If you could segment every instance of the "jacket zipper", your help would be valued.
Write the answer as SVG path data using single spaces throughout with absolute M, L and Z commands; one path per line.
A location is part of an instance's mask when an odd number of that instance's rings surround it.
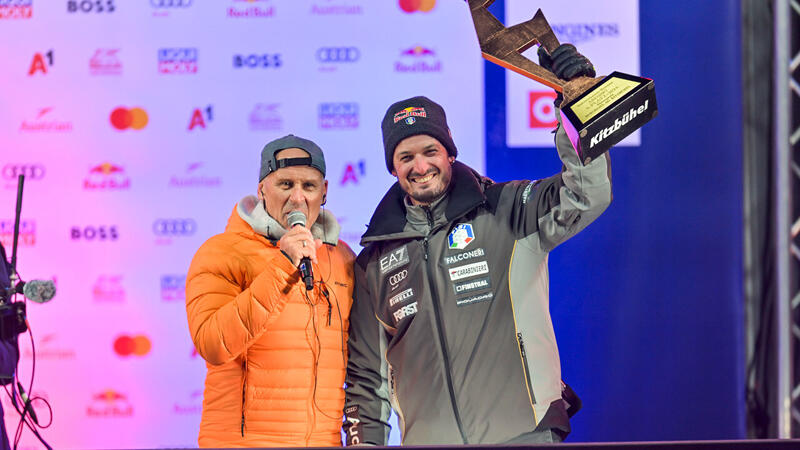
M 463 444 L 469 444 L 468 440 L 464 432 L 462 423 L 456 401 L 452 378 L 448 350 L 447 352 L 445 337 L 442 330 L 442 326 L 441 315 L 439 309 L 439 300 L 438 293 L 436 288 L 432 288 L 431 290 L 433 308 L 439 339 L 444 361 L 446 380 L 449 392 L 451 403 L 457 426 L 462 438 Z M 425 263 L 429 280 L 435 280 L 430 261 L 428 256 L 429 242 L 428 238 L 433 230 L 434 222 L 430 210 L 426 208 L 426 212 L 430 230 L 423 241 Z
M 244 437 L 245 425 L 246 389 L 246 384 L 247 366 L 246 359 L 243 359 L 242 364 L 243 379 L 242 386 L 242 398 L 241 421 L 241 436 Z
M 517 337 L 518 342 L 521 356 L 523 361 L 523 372 L 529 395 L 529 399 L 532 406 L 536 403 L 533 389 L 530 378 L 528 361 L 527 360 L 522 334 L 518 332 Z

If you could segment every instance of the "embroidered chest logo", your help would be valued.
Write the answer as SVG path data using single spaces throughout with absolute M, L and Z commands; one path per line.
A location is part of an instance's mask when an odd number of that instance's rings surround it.
M 449 249 L 465 249 L 475 238 L 472 225 L 470 224 L 458 224 L 450 233 L 448 236 Z
M 382 257 L 379 261 L 380 273 L 384 274 L 394 269 L 402 266 L 408 264 L 409 258 L 407 250 L 407 246 L 403 246 Z

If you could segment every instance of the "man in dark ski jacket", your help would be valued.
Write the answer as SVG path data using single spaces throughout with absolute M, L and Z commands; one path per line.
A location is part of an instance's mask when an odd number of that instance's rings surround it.
M 362 239 L 364 249 L 356 260 L 354 304 L 351 313 L 345 409 L 347 445 L 388 443 L 390 403 L 397 413 L 404 445 L 560 442 L 571 431 L 562 389 L 558 349 L 549 312 L 548 252 L 595 220 L 611 202 L 610 165 L 606 154 L 582 166 L 559 120 L 555 141 L 563 167 L 562 172 L 544 180 L 495 183 L 456 160 L 457 152 L 442 107 L 425 97 L 415 97 L 390 105 L 382 123 L 387 168 L 397 179 L 378 206 Z M 595 76 L 590 62 L 567 43 L 554 53 L 550 66 L 559 77 Z

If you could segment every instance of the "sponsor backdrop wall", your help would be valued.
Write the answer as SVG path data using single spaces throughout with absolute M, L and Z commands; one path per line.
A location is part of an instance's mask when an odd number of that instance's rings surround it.
M 739 3 L 725 0 L 691 1 L 552 1 L 506 0 L 498 12 L 507 14 L 506 24 L 516 23 L 535 7 L 541 7 L 562 42 L 574 42 L 595 64 L 599 74 L 627 71 L 654 79 L 660 115 L 642 128 L 639 136 L 611 150 L 614 191 L 613 204 L 596 222 L 550 254 L 551 310 L 561 352 L 562 374 L 584 400 L 584 409 L 573 419 L 572 441 L 728 439 L 745 438 L 745 413 L 742 272 L 740 33 Z M 561 169 L 549 139 L 537 141 L 549 113 L 547 102 L 539 102 L 537 95 L 551 95 L 536 84 L 487 63 L 485 74 L 486 88 L 487 174 L 496 180 L 545 177 Z
M 36 346 L 37 362 L 33 394 L 48 399 L 54 410 L 53 426 L 42 433 L 55 448 L 110 448 L 196 446 L 205 366 L 189 339 L 184 308 L 184 277 L 193 254 L 205 239 L 222 231 L 237 200 L 256 191 L 261 146 L 289 132 L 314 139 L 326 150 L 329 186 L 328 207 L 342 221 L 343 238 L 355 248 L 375 205 L 393 180 L 385 168 L 379 123 L 389 103 L 414 95 L 427 95 L 445 105 L 463 161 L 483 170 L 483 67 L 468 9 L 463 2 L 448 0 L 208 0 L 0 0 L 0 93 L 0 237 L 10 252 L 17 174 L 26 173 L 18 269 L 24 278 L 56 279 L 58 294 L 50 304 L 28 306 Z M 23 338 L 20 376 L 26 386 L 31 374 L 31 345 Z M 18 420 L 6 401 L 6 422 L 13 435 Z M 23 448 L 40 448 L 26 430 Z M 46 421 L 46 408 L 36 402 L 39 417 Z

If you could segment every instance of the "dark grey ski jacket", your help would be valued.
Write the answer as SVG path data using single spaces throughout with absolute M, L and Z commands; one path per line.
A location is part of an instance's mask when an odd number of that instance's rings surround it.
M 344 426 L 347 446 L 361 443 L 387 445 L 390 403 L 398 415 L 403 445 L 464 444 L 490 444 L 507 442 L 534 430 L 552 402 L 562 397 L 559 355 L 549 311 L 548 252 L 595 220 L 610 203 L 612 197 L 608 156 L 604 155 L 583 167 L 560 126 L 555 142 L 565 169 L 560 173 L 544 180 L 494 183 L 458 161 L 454 164 L 451 188 L 444 200 L 429 209 L 404 206 L 405 194 L 396 182 L 380 202 L 361 241 L 365 247 L 356 260 L 354 303 L 351 311 Z

